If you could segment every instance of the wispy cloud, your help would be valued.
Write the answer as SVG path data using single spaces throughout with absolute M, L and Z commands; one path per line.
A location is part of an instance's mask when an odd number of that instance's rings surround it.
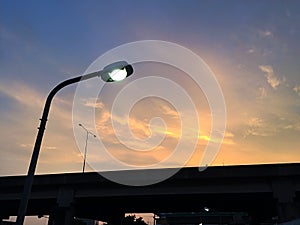
M 263 87 L 259 87 L 258 92 L 258 97 L 256 98 L 261 99 L 265 99 L 267 96 L 267 92 L 265 88 Z
M 268 65 L 260 65 L 259 67 L 262 72 L 264 72 L 267 79 L 268 84 L 274 89 L 278 89 L 276 88 L 284 81 L 282 81 L 274 74 L 274 70 L 273 70 L 272 66 Z
M 268 38 L 272 38 L 273 37 L 273 33 L 269 30 L 265 29 L 267 30 L 259 30 L 259 33 L 261 37 Z
M 44 101 L 39 93 L 27 85 L 23 83 L 15 81 L 12 81 L 9 85 L 6 81 L 1 81 L 0 84 L 0 92 L 22 104 L 30 106 L 42 106 L 42 105 Z
M 300 85 L 296 86 L 293 88 L 294 93 L 295 91 L 300 97 Z
M 164 114 L 168 116 L 175 117 L 173 118 L 178 118 L 179 115 L 178 112 L 167 105 L 161 105 L 161 108 Z
M 14 168 L 13 173 L 21 174 L 26 171 L 27 163 L 31 155 L 37 128 L 45 100 L 46 96 L 38 90 L 23 82 L 19 81 L 10 81 L 9 85 L 6 81 L 0 81 L 0 92 L 3 100 L 14 106 L 14 111 L 9 111 L 2 107 L 1 118 L 1 126 L 3 131 L 0 131 L 0 135 L 7 138 L 9 137 L 8 141 L 2 140 L 2 149 L 0 157 L 9 161 L 17 160 L 20 161 L 18 169 Z M 45 167 L 50 171 L 58 171 L 60 166 L 74 168 L 71 164 L 76 161 L 76 156 L 72 152 L 78 152 L 73 138 L 71 115 L 71 105 L 68 96 L 60 96 L 55 97 L 49 117 L 41 151 L 39 162 L 39 168 L 37 172 L 46 171 Z M 64 156 L 73 154 L 75 156 L 70 160 Z M 11 148 L 20 154 L 13 155 Z M 65 159 L 58 162 L 55 158 Z M 63 160 L 64 164 L 58 165 Z M 0 165 L 0 170 L 2 169 Z
M 250 117 L 247 122 L 246 127 L 246 129 L 244 137 L 251 136 L 259 136 L 264 137 L 281 136 L 288 131 L 289 132 L 293 133 L 294 132 L 299 132 L 300 128 L 299 117 L 292 118 L 288 118 L 280 117 L 279 115 L 271 114 L 270 115 L 266 115 L 259 117 Z
M 150 125 L 150 121 L 143 119 L 136 115 L 131 115 L 127 118 L 128 117 L 123 117 L 113 114 L 104 108 L 103 108 L 99 118 L 97 120 L 97 129 L 100 134 L 104 137 L 109 138 L 111 136 L 116 134 L 116 132 L 125 136 L 132 135 L 127 133 L 128 126 L 133 135 L 134 135 L 139 139 L 144 139 L 154 135 L 166 135 L 166 137 L 176 138 L 180 137 L 178 133 L 181 133 L 177 130 L 181 128 L 177 128 L 170 126 L 166 127 L 162 124 L 157 124 L 155 123 Z M 115 131 L 112 125 L 112 121 L 118 129 Z M 128 137 L 128 141 L 130 140 Z M 165 122 L 168 123 L 168 121 Z
M 255 52 L 255 49 L 253 48 L 251 48 L 247 50 L 247 53 L 251 53 L 250 54 Z
M 253 117 L 249 119 L 247 123 L 248 127 L 247 129 L 244 137 L 251 136 L 264 136 L 262 137 L 270 136 L 274 135 L 276 129 L 268 125 L 266 121 L 264 119 L 256 117 Z
M 104 106 L 103 102 L 101 102 L 96 99 L 90 98 L 91 99 L 84 100 L 84 106 L 85 106 L 97 109 L 102 109 Z

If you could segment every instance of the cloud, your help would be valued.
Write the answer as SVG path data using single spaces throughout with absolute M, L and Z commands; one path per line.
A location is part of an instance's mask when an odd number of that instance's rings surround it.
M 247 53 L 251 53 L 250 54 L 255 52 L 255 49 L 253 48 L 251 48 L 247 50 Z
M 269 30 L 260 30 L 259 33 L 261 37 L 268 38 L 272 38 L 273 37 L 273 33 Z
M 274 73 L 274 72 L 273 68 L 269 65 L 260 65 L 259 67 L 262 72 L 264 72 L 267 79 L 267 81 L 269 84 L 273 89 L 277 89 L 277 88 L 283 81 L 280 80 Z
M 234 140 L 235 135 L 232 133 L 228 131 L 226 131 L 224 137 L 223 142 L 222 140 L 222 144 L 229 145 L 235 145 L 236 143 Z
M 295 91 L 300 97 L 300 84 L 299 86 L 295 86 L 293 89 L 294 93 Z
M 7 96 L 15 100 L 19 103 L 29 106 L 42 106 L 42 105 L 44 101 L 39 93 L 30 87 L 20 82 L 15 81 L 9 84 L 3 81 L 1 81 L 0 86 L 0 92 L 1 92 Z
M 102 109 L 104 106 L 103 102 L 100 102 L 96 100 L 98 99 L 91 98 L 90 99 L 84 100 L 84 106 L 85 106 L 98 109 Z
M 248 120 L 246 124 L 246 131 L 244 137 L 251 136 L 271 137 L 275 137 L 275 136 L 280 138 L 284 136 L 285 133 L 290 131 L 291 133 L 298 132 L 300 131 L 300 129 L 299 116 L 282 117 L 281 115 L 273 114 L 275 113 L 271 113 L 269 114 L 264 114 L 259 116 L 255 116 L 248 118 Z
M 245 137 L 250 135 L 255 136 L 262 136 L 266 137 L 267 136 L 271 136 L 275 133 L 273 129 L 269 126 L 268 125 L 266 121 L 261 118 L 255 117 L 253 117 L 249 119 L 247 123 L 248 127 L 246 131 Z
M 222 143 L 222 145 L 234 145 L 236 144 L 233 139 L 234 138 L 234 134 L 230 132 L 225 132 L 223 139 L 217 138 L 212 138 L 209 134 L 202 132 L 201 132 L 198 137 L 199 141 L 200 139 L 200 144 L 201 142 L 204 142 L 201 144 L 207 145 L 209 143 L 207 142 L 218 143 Z
M 113 115 L 104 107 L 99 115 L 100 115 L 96 123 L 97 131 L 104 141 L 108 143 L 113 143 L 117 144 L 121 142 L 117 138 L 117 136 L 122 137 L 127 137 L 124 143 L 128 146 L 134 146 L 138 149 L 149 148 L 149 149 L 153 147 L 153 143 L 159 137 L 164 137 L 164 139 L 172 138 L 173 139 L 179 139 L 180 135 L 180 128 L 174 127 L 172 123 L 169 127 L 165 127 L 163 123 L 157 123 L 157 122 L 145 119 L 139 115 L 133 114 L 128 117 L 119 116 L 115 114 Z M 164 121 L 169 125 L 170 121 Z M 112 122 L 114 123 L 114 127 L 112 126 Z M 130 132 L 127 132 L 129 128 Z
M 267 92 L 265 88 L 263 87 L 259 87 L 258 92 L 258 97 L 256 98 L 261 99 L 263 99 L 267 97 Z
M 179 116 L 178 112 L 167 105 L 160 105 L 162 110 L 165 115 L 170 116 L 176 118 L 180 117 Z
M 135 135 L 140 138 L 145 138 L 152 134 L 151 133 L 150 129 L 149 131 L 149 126 L 146 122 L 142 121 L 137 118 L 130 116 L 127 121 L 125 117 L 121 117 L 116 115 L 112 115 L 109 111 L 104 108 L 103 108 L 101 114 L 100 112 L 100 117 L 97 118 L 96 126 L 99 133 L 104 137 L 108 137 L 112 135 L 115 135 L 116 132 L 120 133 L 124 132 L 123 135 L 127 135 L 126 130 L 120 129 L 129 126 L 134 135 Z M 115 131 L 112 126 L 112 122 L 116 123 L 115 124 L 119 129 Z
M 0 168 L 1 174 L 22 174 L 26 169 L 32 150 L 42 109 L 45 101 L 45 94 L 25 83 L 20 81 L 10 81 L 10 83 L 2 80 L 0 83 L 0 92 L 2 100 L 12 107 L 1 108 L 0 123 L 2 128 L 0 132 L 1 136 L 5 137 L 2 141 L 2 148 L 0 152 L 1 164 Z M 73 138 L 72 125 L 71 101 L 67 95 L 56 96 L 52 104 L 44 137 L 39 158 L 39 165 L 37 169 L 37 173 L 44 171 L 54 172 L 55 171 L 62 171 L 74 168 L 73 164 L 77 161 L 76 156 L 78 152 Z M 18 167 L 4 167 L 3 160 L 7 164 L 13 164 L 18 160 Z M 72 159 L 65 157 L 70 155 Z M 62 159 L 58 162 L 56 158 Z

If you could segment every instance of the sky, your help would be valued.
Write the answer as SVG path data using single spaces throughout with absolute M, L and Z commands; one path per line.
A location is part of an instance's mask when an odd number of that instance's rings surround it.
M 52 88 L 61 81 L 84 73 L 89 66 L 100 56 L 112 49 L 130 42 L 145 40 L 160 40 L 175 43 L 189 49 L 202 58 L 214 73 L 224 96 L 227 112 L 226 131 L 219 153 L 211 165 L 253 164 L 266 163 L 299 162 L 300 157 L 298 140 L 300 128 L 299 116 L 300 108 L 299 43 L 300 9 L 298 1 L 255 1 L 248 2 L 232 1 L 153 1 L 149 2 L 133 1 L 103 3 L 96 1 L 83 2 L 79 1 L 46 1 L 42 3 L 35 1 L 13 3 L 9 1 L 1 1 L 0 26 L 0 69 L 1 153 L 0 175 L 14 175 L 26 173 L 45 99 Z M 126 162 L 140 165 L 152 159 L 156 162 L 162 159 L 172 152 L 180 134 L 180 116 L 171 104 L 159 98 L 149 98 L 141 100 L 132 108 L 129 120 L 130 127 L 135 136 L 145 139 L 152 132 L 159 132 L 159 127 L 151 131 L 148 124 L 152 117 L 162 117 L 168 129 L 162 129 L 166 135 L 164 140 L 158 147 L 144 155 L 139 155 L 138 151 L 127 154 L 114 134 L 111 123 L 110 102 L 100 95 L 96 106 L 97 128 L 97 135 L 112 153 Z M 84 146 L 77 146 L 72 128 L 72 106 L 77 85 L 64 88 L 53 101 L 37 167 L 37 173 L 76 172 L 82 169 L 82 155 L 80 151 Z M 199 113 L 198 119 L 201 125 L 197 147 L 187 166 L 196 166 L 205 146 L 209 140 L 210 112 L 205 95 L 181 74 L 171 68 L 143 63 L 135 67 L 134 79 L 160 74 L 178 83 L 191 95 Z M 115 95 L 122 87 L 105 85 L 103 89 L 103 96 Z M 90 138 L 89 143 L 92 149 L 94 139 Z M 84 103 L 90 108 L 89 98 Z M 82 141 L 86 137 L 82 129 Z M 124 85 L 133 81 L 129 79 Z M 193 121 L 198 118 L 189 118 Z
M 203 59 L 213 72 L 221 88 L 225 100 L 227 113 L 226 128 L 220 150 L 211 165 L 235 165 L 273 163 L 291 163 L 300 161 L 300 73 L 300 43 L 300 2 L 296 0 L 250 1 L 227 0 L 221 1 L 212 0 L 208 1 L 180 1 L 176 0 L 150 1 L 17 1 L 0 0 L 0 136 L 1 140 L 0 159 L 0 176 L 26 174 L 45 99 L 52 88 L 62 81 L 75 76 L 82 75 L 97 58 L 112 49 L 130 42 L 146 40 L 160 40 L 174 43 L 189 49 Z M 124 163 L 138 167 L 157 163 L 172 154 L 181 134 L 181 123 L 180 114 L 186 116 L 191 123 L 199 120 L 201 127 L 197 132 L 198 137 L 196 149 L 184 166 L 197 166 L 210 139 L 211 114 L 205 95 L 181 72 L 167 66 L 140 63 L 131 78 L 113 87 L 106 83 L 96 104 L 90 103 L 90 99 L 83 99 L 84 106 L 96 108 L 97 139 L 100 138 L 112 155 Z M 78 145 L 73 134 L 72 107 L 77 85 L 65 88 L 57 94 L 53 101 L 36 171 L 37 174 L 52 173 L 80 172 L 82 168 L 85 133 L 82 129 L 82 139 Z M 191 95 L 199 116 L 195 118 L 184 112 L 179 112 L 167 101 L 153 97 L 142 99 L 132 108 L 128 121 L 120 115 L 112 118 L 111 107 L 114 97 L 106 98 L 101 97 L 115 96 L 122 87 L 137 79 L 158 74 L 178 83 Z M 140 141 L 131 144 L 137 148 L 147 146 L 146 142 L 141 146 L 141 141 L 152 135 L 165 134 L 164 139 L 161 144 L 145 152 L 131 151 L 115 137 L 111 119 L 120 124 L 129 124 L 132 132 Z M 98 155 L 87 155 L 92 160 L 97 160 L 103 165 L 111 165 L 98 151 Z M 149 124 L 154 117 L 163 118 L 165 126 L 157 124 L 151 128 Z M 97 148 L 97 141 L 90 136 L 88 144 L 92 148 Z M 164 166 L 177 166 L 176 161 Z M 189 144 L 190 139 L 183 139 L 184 144 Z M 94 170 L 88 167 L 88 171 Z

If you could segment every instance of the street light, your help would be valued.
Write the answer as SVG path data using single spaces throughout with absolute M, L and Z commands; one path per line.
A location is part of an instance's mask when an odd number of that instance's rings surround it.
M 19 207 L 17 219 L 15 224 L 23 225 L 27 209 L 28 202 L 30 197 L 34 176 L 41 145 L 44 133 L 51 104 L 53 98 L 57 92 L 66 86 L 85 80 L 100 76 L 102 80 L 106 82 L 110 82 L 119 81 L 129 76 L 133 73 L 133 67 L 125 61 L 119 61 L 106 66 L 103 70 L 91 73 L 73 78 L 66 80 L 60 83 L 52 89 L 47 98 L 44 107 L 42 117 L 40 120 L 40 124 L 34 147 L 32 154 L 30 163 L 24 185 L 23 193 Z
M 85 169 L 86 159 L 87 153 L 87 149 L 88 139 L 89 135 L 92 135 L 95 139 L 96 137 L 97 136 L 83 126 L 84 125 L 80 124 L 78 125 L 83 128 L 86 132 L 86 138 L 85 147 L 84 156 L 83 167 L 82 171 L 84 174 Z

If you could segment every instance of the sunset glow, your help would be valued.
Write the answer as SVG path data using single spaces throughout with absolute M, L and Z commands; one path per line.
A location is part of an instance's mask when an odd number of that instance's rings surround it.
M 127 79 L 114 85 L 106 84 L 97 99 L 84 98 L 81 105 L 95 111 L 95 124 L 84 124 L 90 129 L 94 128 L 111 155 L 123 162 L 140 167 L 157 163 L 170 157 L 180 140 L 186 145 L 190 144 L 194 135 L 197 139 L 196 149 L 190 159 L 186 162 L 186 166 L 198 166 L 208 143 L 222 143 L 221 148 L 211 165 L 226 165 L 295 162 L 300 162 L 300 91 L 299 60 L 300 56 L 299 43 L 300 37 L 299 26 L 300 16 L 297 10 L 300 6 L 298 1 L 254 1 L 242 2 L 229 0 L 225 2 L 205 1 L 166 1 L 142 2 L 136 1 L 120 5 L 116 2 L 94 2 L 90 6 L 80 2 L 63 2 L 59 5 L 54 2 L 20 2 L 16 5 L 5 1 L 1 2 L 0 15 L 0 78 L 1 126 L 0 175 L 26 174 L 44 102 L 49 92 L 55 85 L 63 80 L 82 74 L 95 59 L 109 50 L 125 43 L 141 40 L 162 40 L 176 43 L 189 49 L 202 58 L 216 76 L 223 93 L 227 110 L 226 132 L 223 139 L 211 138 L 212 121 L 212 112 L 207 97 L 184 72 L 170 66 L 147 62 L 135 65 L 135 73 Z M 79 172 L 82 167 L 82 151 L 84 147 L 85 135 L 82 131 L 82 145 L 76 145 L 72 124 L 72 107 L 76 85 L 60 92 L 55 98 L 53 102 L 37 168 L 37 173 Z M 174 106 L 163 99 L 149 97 L 141 100 L 131 109 L 129 117 L 119 114 L 112 114 L 111 109 L 114 98 L 120 90 L 135 79 L 151 76 L 161 76 L 178 84 L 190 95 L 194 102 L 198 117 L 192 117 L 189 108 L 178 112 Z M 97 150 L 98 154 L 88 153 L 88 159 L 109 168 L 109 162 L 102 154 L 97 142 L 91 139 L 88 146 Z M 112 123 L 119 127 L 128 126 L 134 139 L 128 139 L 122 144 L 117 136 Z M 182 138 L 182 117 L 190 124 L 199 123 L 199 130 L 183 130 L 192 136 Z M 113 16 L 108 16 L 107 8 L 113 8 L 120 13 Z M 117 133 L 122 136 L 129 134 L 126 129 L 118 128 Z M 165 166 L 175 167 L 179 164 L 176 159 Z M 127 148 L 124 144 L 131 146 L 135 149 Z M 154 53 L 161 49 L 152 49 Z M 99 79 L 92 82 L 103 82 Z M 137 87 L 142 90 L 146 87 Z

